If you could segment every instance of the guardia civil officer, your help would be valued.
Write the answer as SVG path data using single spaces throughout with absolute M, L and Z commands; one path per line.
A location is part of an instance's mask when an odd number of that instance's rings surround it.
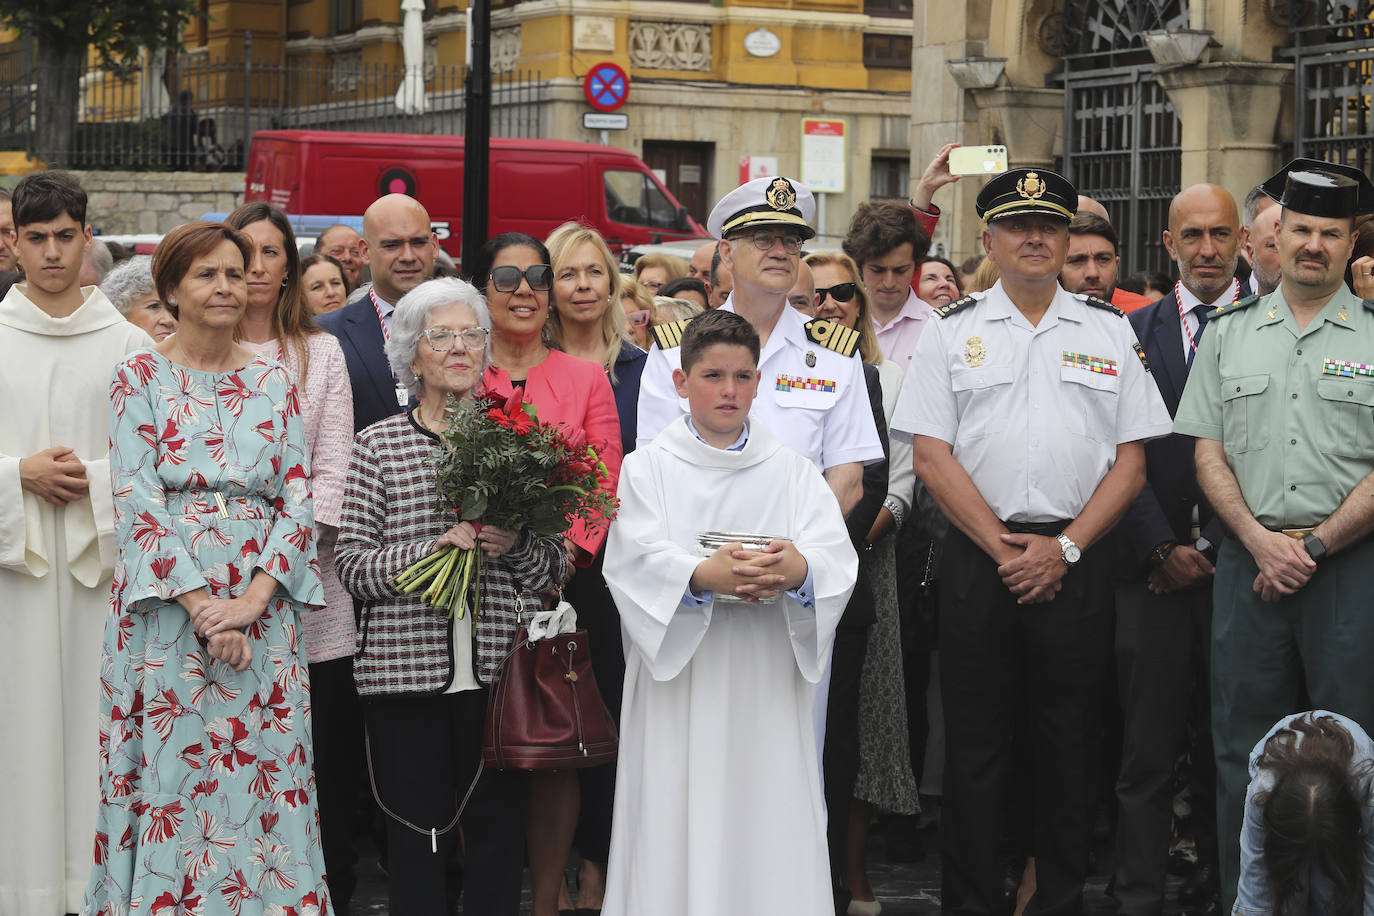
M 1369 664 L 1374 628 L 1368 600 L 1374 584 L 1374 462 L 1374 302 L 1355 297 L 1342 283 L 1355 238 L 1354 217 L 1374 210 L 1374 186 L 1357 168 L 1297 158 L 1261 187 L 1282 206 L 1278 239 L 1281 281 L 1274 293 L 1215 308 L 1199 347 L 1175 422 L 1175 431 L 1195 437 L 1196 475 L 1205 495 L 1228 529 L 1217 559 L 1214 586 L 1212 673 L 1212 718 L 1218 782 L 1217 816 L 1224 911 L 1230 911 L 1237 892 L 1248 753 L 1278 719 L 1292 712 L 1304 686 L 1313 708 L 1331 709 L 1366 725 L 1374 721 L 1374 665 Z
M 883 460 L 884 455 L 868 400 L 861 361 L 857 356 L 858 332 L 824 319 L 810 320 L 787 305 L 787 294 L 795 285 L 802 242 L 814 238 L 815 199 L 808 188 L 783 176 L 754 179 L 729 192 L 716 204 L 707 221 L 708 231 L 721 240 L 717 245 L 722 261 L 734 277 L 734 290 L 722 307 L 747 318 L 760 335 L 762 346 L 759 362 L 760 386 L 751 414 L 788 446 L 812 461 L 823 473 L 846 515 L 861 496 L 862 465 Z M 682 321 L 654 328 L 655 341 L 643 371 L 638 406 L 638 445 L 648 444 L 670 421 L 687 412 L 687 401 L 678 397 L 672 382 L 672 370 L 679 368 Z
M 1124 513 L 1145 482 L 1143 441 L 1170 432 L 1170 419 L 1124 314 L 1103 300 L 1066 292 L 1057 281 L 1067 250 L 1067 227 L 1076 210 L 1077 191 L 1065 178 L 1047 170 L 1020 168 L 993 179 L 976 198 L 986 253 L 1002 274 L 996 286 L 941 307 L 916 346 L 892 422 L 894 432 L 914 435 L 916 471 L 951 521 L 940 572 L 941 687 L 946 727 L 945 789 L 942 810 L 943 910 L 963 914 L 999 914 L 1004 908 L 997 844 L 1011 768 L 1027 769 L 1032 789 L 1037 886 L 1031 905 L 1037 913 L 1078 913 L 1088 856 L 1092 748 L 1110 643 L 1110 551 L 1092 549 Z M 1020 708 L 1025 708 L 1032 760 L 1012 760 L 1009 746 Z

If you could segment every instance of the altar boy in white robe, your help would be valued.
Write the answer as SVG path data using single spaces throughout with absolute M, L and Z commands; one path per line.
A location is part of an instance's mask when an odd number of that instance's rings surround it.
M 620 610 L 627 656 L 614 817 L 604 915 L 715 916 L 724 913 L 785 913 L 791 916 L 827 916 L 834 910 L 812 713 L 815 685 L 823 674 L 839 619 L 855 582 L 857 563 L 837 501 L 818 470 L 747 416 L 758 387 L 759 336 L 749 322 L 729 312 L 713 311 L 694 319 L 684 332 L 674 384 L 691 411 L 671 423 L 647 446 L 626 457 L 619 484 L 620 510 L 606 542 L 605 577 Z M 764 549 L 745 549 L 738 540 L 704 553 L 698 539 L 707 531 L 758 535 Z
M 101 644 L 109 608 L 115 551 L 112 486 L 108 460 L 110 387 L 114 366 L 128 353 L 153 343 L 145 332 L 125 319 L 98 288 L 78 285 L 84 252 L 91 239 L 84 191 L 73 174 L 54 170 L 29 173 L 12 192 L 15 249 L 27 276 L 0 300 L 0 626 L 0 732 L 6 739 L 0 747 L 0 913 L 4 916 L 58 916 L 79 911 L 91 869 L 99 794 L 99 693 L 102 687 Z

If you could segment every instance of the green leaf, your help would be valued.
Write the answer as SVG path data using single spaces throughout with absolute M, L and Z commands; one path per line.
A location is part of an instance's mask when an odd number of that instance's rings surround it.
M 461 514 L 464 520 L 474 520 L 481 519 L 486 510 L 488 503 L 488 496 L 479 490 L 470 489 L 463 500 Z

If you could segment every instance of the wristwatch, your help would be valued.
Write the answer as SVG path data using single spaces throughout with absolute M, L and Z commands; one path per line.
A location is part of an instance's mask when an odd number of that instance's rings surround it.
M 1061 533 L 1056 537 L 1061 547 L 1061 557 L 1066 566 L 1071 569 L 1081 559 L 1082 553 L 1081 548 L 1075 543 L 1065 534 Z
M 1327 553 L 1326 546 L 1315 534 L 1309 533 L 1303 539 L 1302 543 L 1308 554 L 1314 562 L 1320 563 L 1326 557 Z

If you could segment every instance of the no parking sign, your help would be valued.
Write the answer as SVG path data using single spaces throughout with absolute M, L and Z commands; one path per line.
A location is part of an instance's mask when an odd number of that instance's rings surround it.
M 629 88 L 629 77 L 621 67 L 612 62 L 602 62 L 593 66 L 584 79 L 584 94 L 589 104 L 598 111 L 611 112 L 621 107 L 627 99 Z

